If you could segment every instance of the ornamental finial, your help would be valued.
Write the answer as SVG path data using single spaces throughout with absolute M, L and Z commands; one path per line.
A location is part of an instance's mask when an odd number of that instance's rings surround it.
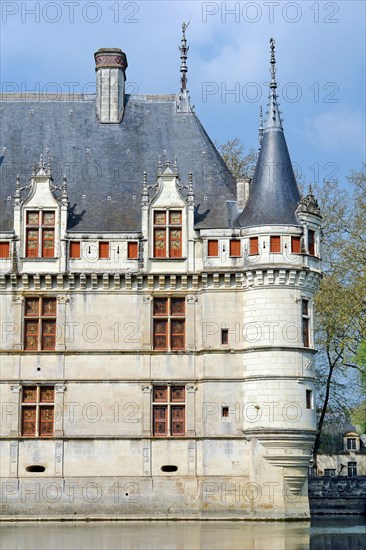
M 189 46 L 187 46 L 187 42 L 185 32 L 189 25 L 184 22 L 183 21 L 182 28 L 182 34 L 181 45 L 179 49 L 181 53 L 181 65 L 180 69 L 181 75 L 181 93 L 187 90 L 187 74 L 188 70 L 187 65 L 187 61 Z
M 275 45 L 275 41 L 272 37 L 270 40 L 271 57 L 270 58 L 270 65 L 271 80 L 269 86 L 270 88 L 267 117 L 264 131 L 271 128 L 282 129 L 282 121 L 278 103 L 277 98 L 276 89 L 277 91 L 276 70 Z

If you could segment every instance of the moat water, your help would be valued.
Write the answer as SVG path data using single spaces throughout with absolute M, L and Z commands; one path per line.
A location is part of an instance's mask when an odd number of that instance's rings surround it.
M 185 522 L 141 522 L 123 522 L 27 523 L 0 523 L 1 539 L 0 546 L 1 550 L 119 550 L 123 549 L 134 550 L 233 550 L 366 550 L 366 517 L 341 517 L 314 519 L 310 522 Z

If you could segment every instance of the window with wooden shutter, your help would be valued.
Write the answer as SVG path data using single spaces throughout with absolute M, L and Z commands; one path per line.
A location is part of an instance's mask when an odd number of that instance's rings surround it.
M 128 259 L 138 259 L 138 242 L 134 241 L 131 241 L 127 243 L 127 255 Z
M 270 236 L 270 252 L 273 253 L 280 253 L 281 251 L 281 237 L 279 236 Z
M 103 241 L 99 242 L 99 259 L 109 259 L 109 242 L 101 242 Z
M 153 436 L 185 436 L 185 386 L 153 386 Z
M 231 239 L 230 242 L 230 256 L 233 257 L 240 257 L 241 255 L 241 243 L 239 239 Z
M 185 298 L 155 298 L 153 304 L 153 348 L 157 350 L 181 350 L 185 349 Z
M 219 255 L 218 244 L 218 240 L 208 240 L 207 247 L 207 253 L 208 257 L 218 257 Z
M 315 232 L 309 229 L 308 232 L 308 247 L 309 255 L 315 255 Z
M 56 344 L 56 298 L 37 298 L 32 297 L 25 300 L 24 323 L 24 349 L 29 351 L 42 350 L 55 350 Z
M 249 240 L 249 254 L 252 255 L 257 255 L 259 252 L 258 237 L 251 237 Z
M 10 257 L 10 243 L 8 242 L 1 241 L 0 244 L 0 258 L 2 259 L 6 259 Z
M 80 241 L 71 241 L 70 244 L 70 259 L 80 259 L 80 250 L 81 252 L 80 245 Z
M 300 254 L 301 252 L 301 237 L 299 236 L 292 236 L 291 239 L 291 252 L 295 254 Z
M 54 401 L 55 391 L 53 386 L 23 386 L 22 391 L 21 431 L 21 435 L 27 437 L 52 437 L 54 433 Z

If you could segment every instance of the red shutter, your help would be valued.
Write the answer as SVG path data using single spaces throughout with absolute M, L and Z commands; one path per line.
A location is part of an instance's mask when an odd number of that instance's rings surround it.
M 167 350 L 167 333 L 168 321 L 164 319 L 154 319 L 154 340 L 153 345 L 154 349 L 161 350 Z
M 162 436 L 167 435 L 167 406 L 153 406 L 153 429 L 154 435 L 158 436 Z
M 172 386 L 171 389 L 171 401 L 174 402 L 184 402 L 185 400 L 185 387 L 183 386 Z
M 171 319 L 171 350 L 180 350 L 184 349 L 185 345 L 185 319 Z
M 182 256 L 182 230 L 179 228 L 170 228 L 169 233 L 169 257 L 172 258 L 181 258 Z
M 42 257 L 54 258 L 54 229 L 43 229 L 42 234 Z
M 308 248 L 309 254 L 314 256 L 315 254 L 315 232 L 311 230 L 308 230 Z
M 42 320 L 42 350 L 55 350 L 56 340 L 56 322 L 53 320 Z
M 128 259 L 138 259 L 138 243 L 136 242 L 128 242 Z
M 157 227 L 154 231 L 154 257 L 159 258 L 161 257 L 165 258 L 166 256 L 166 230 L 165 228 L 161 228 L 157 229 Z
M 36 406 L 30 407 L 22 407 L 22 421 L 21 432 L 23 436 L 34 436 L 36 432 Z
M 80 242 L 78 241 L 71 241 L 70 244 L 70 258 L 73 259 L 80 259 Z
M 210 257 L 216 257 L 219 255 L 218 250 L 218 240 L 208 240 L 208 249 L 207 255 Z
M 291 236 L 291 252 L 295 254 L 300 254 L 301 252 L 301 238 L 297 236 L 293 236 L 292 238 Z
M 37 229 L 27 229 L 26 236 L 26 257 L 38 257 L 38 250 L 39 230 Z
M 230 256 L 233 257 L 240 257 L 241 255 L 240 244 L 240 240 L 236 239 L 231 239 L 230 242 Z
M 39 411 L 40 418 L 39 423 L 39 436 L 48 437 L 53 437 L 54 413 L 54 406 L 40 406 Z
M 156 402 L 161 402 L 166 403 L 168 400 L 168 390 L 167 386 L 154 386 L 153 391 L 153 401 Z
M 0 258 L 5 259 L 10 257 L 10 243 L 8 242 L 0 242 Z
M 249 239 L 249 254 L 251 255 L 255 255 L 259 253 L 258 241 L 258 237 L 253 237 Z
M 281 251 L 281 237 L 279 236 L 271 236 L 270 239 L 270 252 L 275 253 L 280 253 Z
M 24 344 L 25 350 L 38 350 L 38 331 L 39 323 L 38 318 L 34 320 L 26 320 L 25 325 Z
M 180 436 L 184 435 L 185 431 L 185 406 L 171 406 L 171 436 Z
M 109 242 L 99 242 L 99 259 L 109 259 Z

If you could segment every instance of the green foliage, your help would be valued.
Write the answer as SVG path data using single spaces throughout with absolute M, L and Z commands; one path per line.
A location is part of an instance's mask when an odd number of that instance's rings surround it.
M 247 178 L 252 178 L 254 173 L 256 163 L 258 154 L 254 149 L 250 149 L 246 154 L 245 147 L 238 138 L 226 142 L 218 147 L 220 153 L 228 168 L 236 179 Z

